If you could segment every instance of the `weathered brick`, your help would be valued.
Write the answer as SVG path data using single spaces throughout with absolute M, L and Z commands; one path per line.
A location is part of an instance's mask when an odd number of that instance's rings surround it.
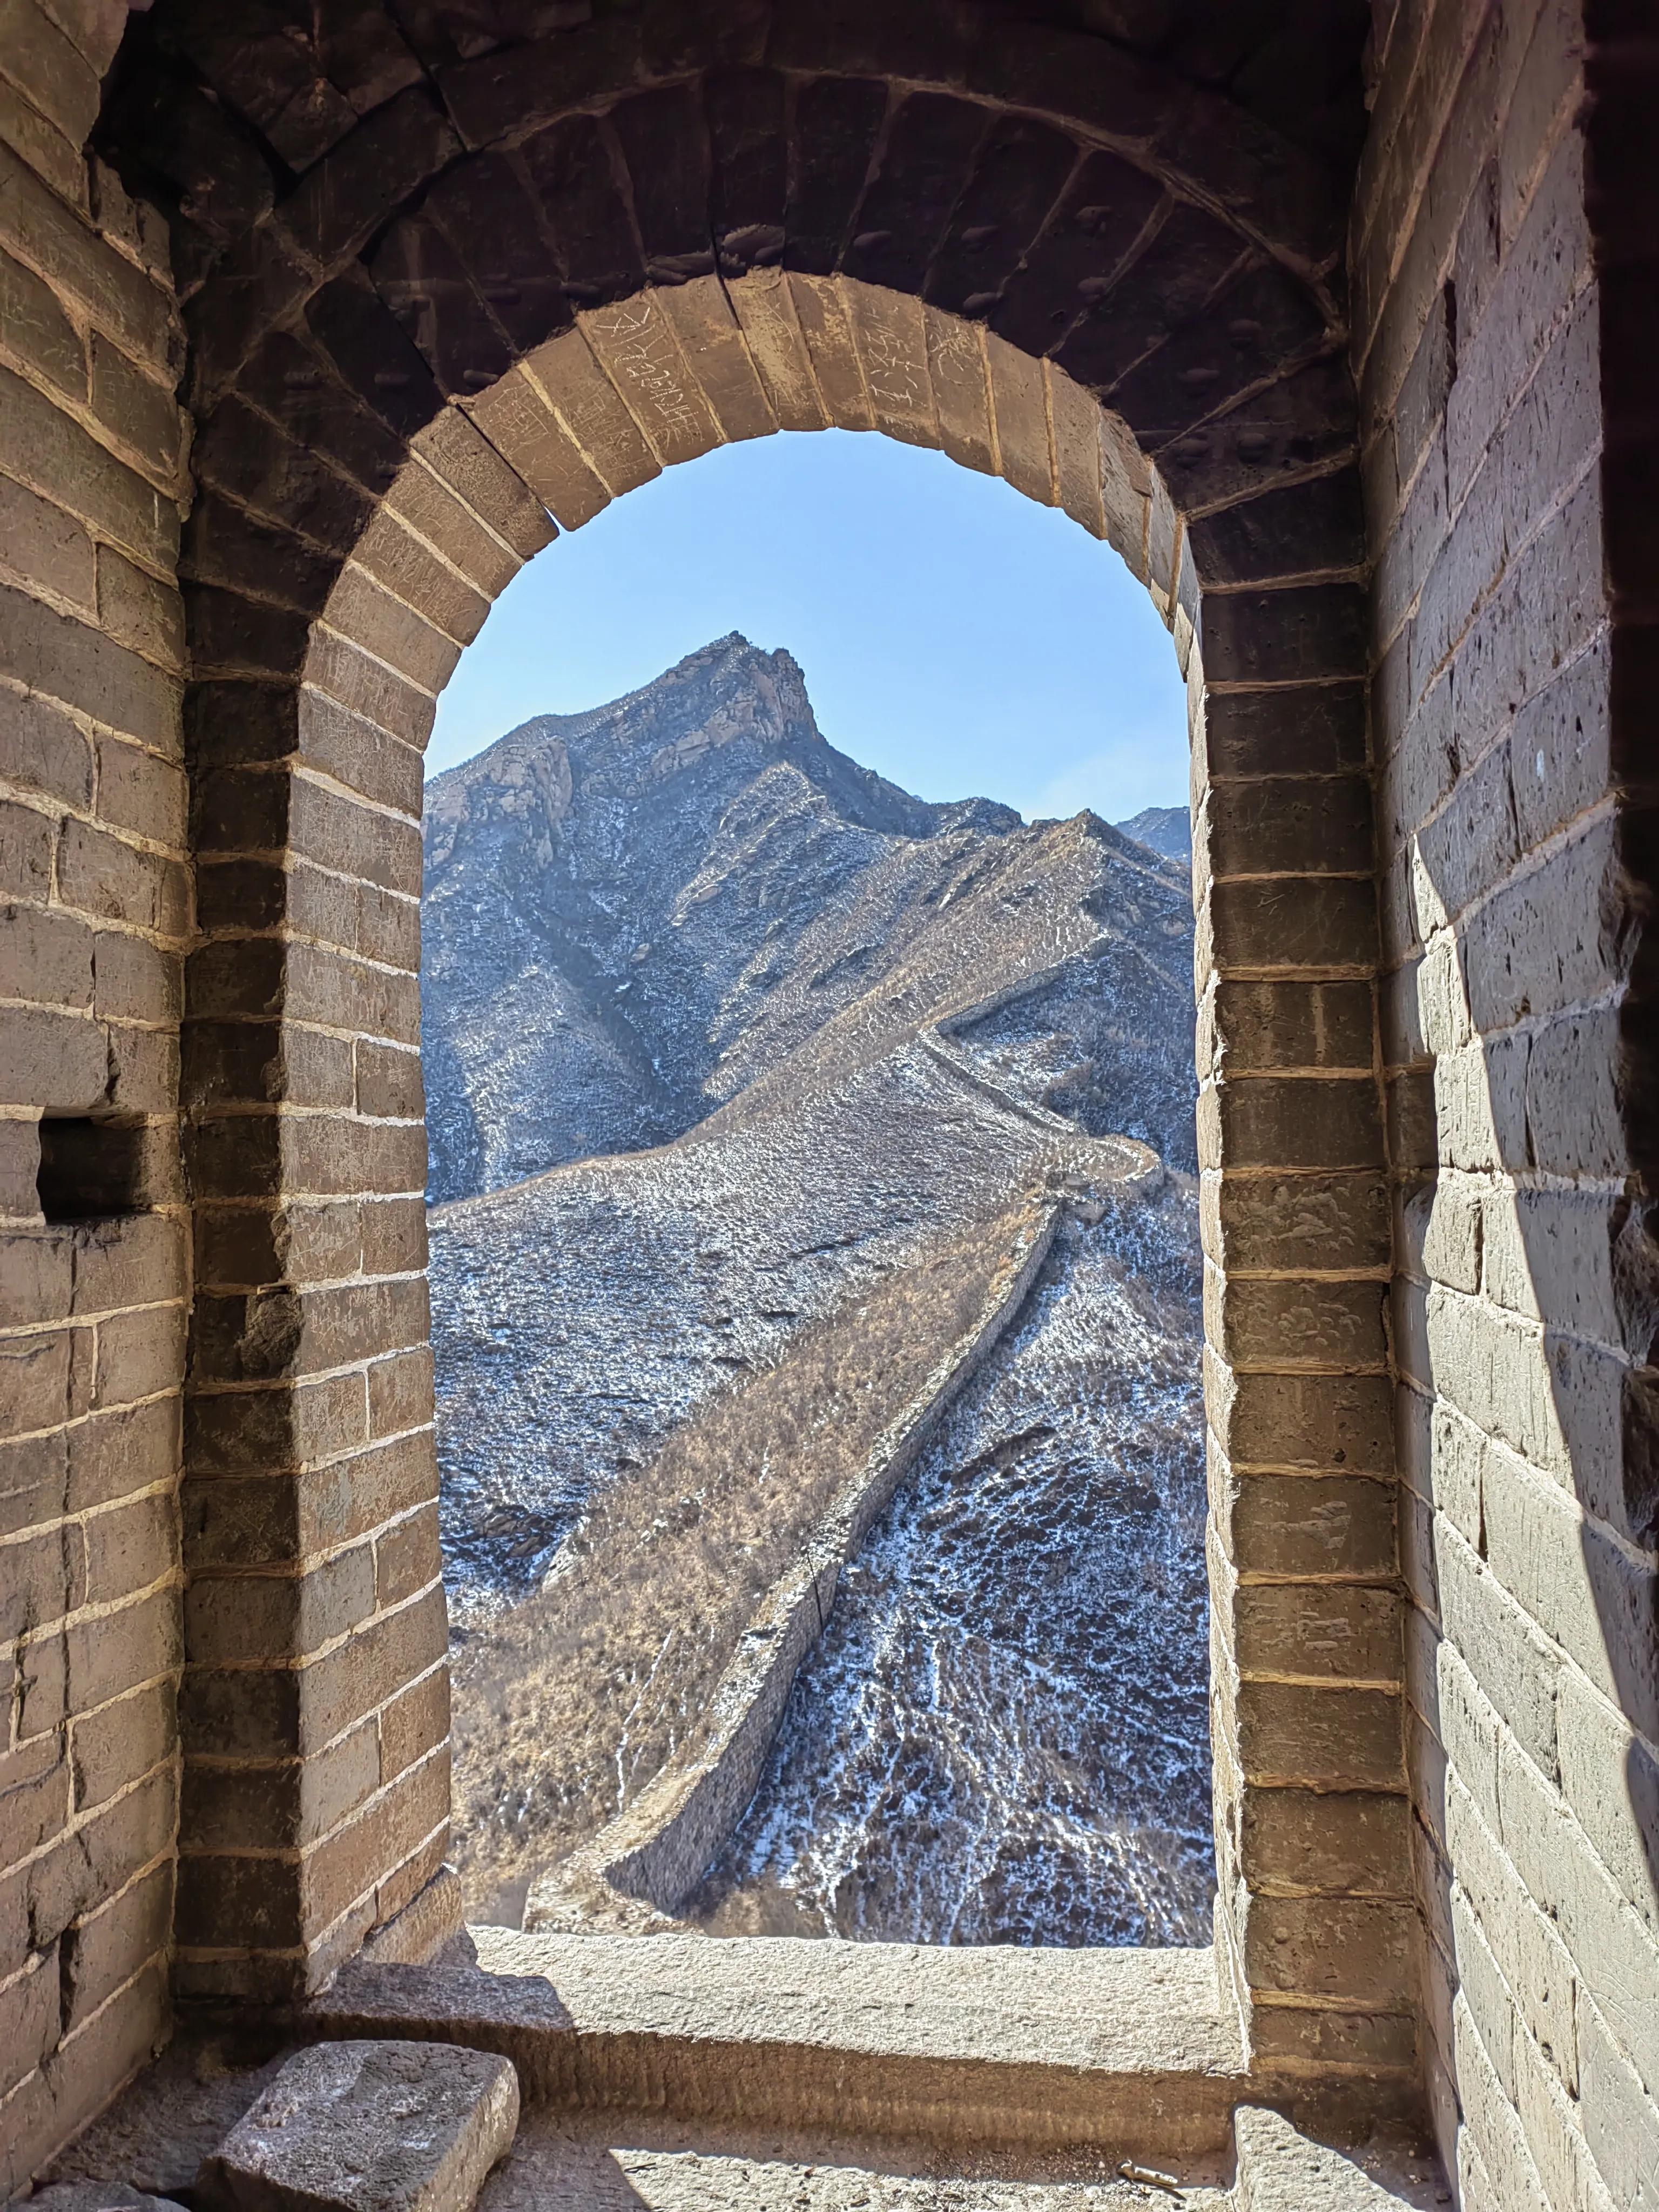
M 31 0 L 0 0 L 0 52 L 5 57 L 5 72 L 43 114 L 48 116 L 73 146 L 84 143 L 96 118 L 100 93 L 99 72 L 53 18 Z
M 464 645 L 473 641 L 488 613 L 490 602 L 465 579 L 441 560 L 387 508 L 382 507 L 354 550 L 353 561 L 404 603 L 416 607 L 450 638 Z M 518 439 L 517 421 L 493 424 L 491 441 L 503 445 L 522 475 L 528 465 Z M 526 393 L 526 407 L 533 407 L 551 434 L 557 429 L 553 419 L 530 397 L 521 379 L 514 374 L 483 398 L 492 398 L 503 391 Z
M 405 1771 L 380 1796 L 319 1846 L 307 1869 L 312 1881 L 311 1911 L 321 1926 L 334 1921 L 355 1899 L 373 1894 L 379 1899 L 388 1874 L 410 1850 L 439 1826 L 447 1830 L 449 1799 L 449 1765 L 447 1752 L 440 1751 L 425 1765 Z
M 415 1118 L 422 1114 L 424 1100 L 419 1054 L 363 1041 L 356 1048 L 356 1103 L 360 1114 L 380 1117 Z
M 246 1394 L 193 1395 L 187 1408 L 190 1461 L 193 1471 L 203 1475 L 258 1471 L 276 1472 L 327 1459 L 361 1447 L 368 1438 L 362 1375 L 348 1373 L 284 1390 Z
M 106 546 L 99 549 L 97 562 L 97 601 L 100 623 L 109 635 L 170 672 L 182 669 L 185 653 L 185 620 L 183 603 L 175 586 L 155 579 Z
M 91 342 L 90 405 L 100 424 L 165 485 L 178 474 L 182 441 L 182 419 L 172 388 L 142 374 L 120 349 L 94 331 Z
M 814 375 L 787 276 L 781 268 L 769 265 L 728 280 L 726 288 L 773 414 L 781 429 L 807 430 L 825 428 L 829 419 Z M 968 465 L 990 469 L 988 428 L 985 428 L 982 365 L 979 365 L 981 438 Z M 951 443 L 954 416 L 941 397 L 941 434 L 945 450 L 966 459 L 966 447 Z M 937 345 L 930 356 L 936 394 L 941 390 Z M 929 313 L 930 331 L 937 320 Z
M 1312 1792 L 1291 1789 L 1258 1789 L 1247 1793 L 1241 1814 L 1241 1864 L 1255 1887 L 1301 1893 L 1315 1890 L 1340 1894 L 1399 1895 L 1407 1878 L 1410 1807 L 1405 1795 L 1375 1792 Z
M 97 744 L 99 817 L 115 828 L 126 830 L 155 843 L 180 848 L 185 842 L 187 795 L 184 769 L 175 762 L 116 738 L 101 736 Z
M 1637 2206 L 1659 2191 L 1659 2104 L 1648 2094 L 1595 2003 L 1581 1996 L 1578 2025 L 1581 2060 L 1581 2114 L 1587 2145 L 1614 2205 Z
M 985 354 L 993 422 L 1002 475 L 1018 490 L 1043 504 L 1055 504 L 1056 494 L 1045 384 L 1038 362 L 993 333 L 986 335 Z
M 340 1553 L 313 1570 L 291 1576 L 253 1575 L 217 1576 L 197 1570 L 184 1598 L 185 1630 L 192 1666 L 211 1668 L 257 1660 L 271 1663 L 302 1659 L 367 1621 L 376 1607 L 376 1571 L 371 1548 L 365 1544 Z
M 841 290 L 830 279 L 794 270 L 793 260 L 789 282 L 791 301 L 820 400 L 832 427 L 850 430 L 869 430 L 876 426 L 850 320 Z
M 85 209 L 88 198 L 87 166 L 79 149 L 9 81 L 0 76 L 0 142 L 11 149 L 26 167 L 44 181 L 61 199 L 76 210 Z
M 412 1188 L 408 1194 L 386 1196 L 373 1194 L 365 1200 L 362 1213 L 363 1271 L 368 1274 L 395 1274 L 425 1267 L 428 1257 L 426 1214 L 418 1193 Z
M 436 1666 L 386 1703 L 379 1714 L 381 1775 L 388 1782 L 427 1755 L 447 1738 L 449 1733 L 451 1708 L 448 1668 Z
M 1495 1837 L 1489 1832 L 1454 1771 L 1448 1783 L 1447 1840 L 1460 1891 L 1467 1899 L 1505 1983 L 1503 2012 L 1516 2014 L 1571 2092 L 1577 2092 L 1577 2068 L 1574 2014 L 1577 1987 L 1570 1958 L 1554 1929 L 1531 1899 Z
M 0 2047 L 7 2051 L 9 2069 L 17 2075 L 27 2075 L 56 2045 L 59 2027 L 58 1962 L 55 1948 L 31 1962 L 20 1976 L 0 1990 Z
M 1386 1377 L 1234 1374 L 1206 1346 L 1206 1397 L 1212 1427 L 1235 1465 L 1392 1474 L 1394 1461 L 1392 1391 Z
M 297 1859 L 264 1856 L 200 1855 L 189 1852 L 181 1855 L 174 1928 L 175 1942 L 185 1950 L 193 1946 L 225 1947 L 234 1936 L 257 1950 L 289 1951 L 301 1947 L 310 1932 L 306 1920 L 304 1871 Z
M 302 1668 L 255 1672 L 191 1668 L 181 1692 L 181 1727 L 185 1741 L 197 1752 L 270 1759 L 322 1748 L 441 1658 L 447 1639 L 441 1589 L 395 1613 L 377 1617 L 335 1649 Z
M 7 2188 L 19 2188 L 47 2161 L 65 2138 L 89 2121 L 108 2100 L 112 2084 L 122 2085 L 149 2059 L 158 2041 L 165 2039 L 170 2017 L 165 1964 L 157 1961 L 59 2044 L 43 2073 L 26 2078 L 8 2112 L 8 2139 L 0 2149 L 0 2173 Z
M 106 449 L 44 394 L 7 369 L 0 368 L 0 460 L 8 473 L 140 557 L 161 567 L 176 558 L 179 543 L 178 506 Z
M 87 1601 L 106 1605 L 147 1589 L 173 1572 L 178 1563 L 179 1545 L 176 1508 L 171 1497 L 153 1495 L 88 1517 L 83 1531 L 87 1553 Z
M 385 1607 L 399 1604 L 434 1582 L 442 1571 L 436 1508 L 427 1508 L 380 1535 L 374 1545 L 375 1587 L 379 1603 Z
M 179 741 L 180 688 L 175 677 L 155 667 L 87 623 L 58 612 L 7 586 L 0 586 L 0 633 L 7 671 L 34 690 L 157 749 L 177 755 Z
M 1383 1285 L 1374 1281 L 1321 1281 L 1316 1288 L 1305 1282 L 1227 1277 L 1212 1265 L 1206 1269 L 1205 1302 L 1206 1336 L 1223 1357 L 1242 1367 L 1289 1368 L 1379 1369 L 1386 1363 Z
M 94 1010 L 100 1018 L 110 1021 L 140 1021 L 173 1024 L 179 1019 L 182 1000 L 182 959 L 177 951 L 160 947 L 143 937 L 119 931 L 99 931 L 94 937 Z
M 184 1315 L 180 1307 L 170 1304 L 112 1315 L 98 1323 L 96 1401 L 100 1408 L 121 1405 L 177 1387 L 183 1372 Z
M 91 1008 L 93 999 L 93 932 L 76 919 L 49 909 L 20 906 L 0 907 L 0 996 L 83 1011 Z
M 430 1771 L 417 1778 L 420 1787 L 410 1792 L 393 1848 L 403 1853 L 400 1862 L 378 1882 L 374 1895 L 375 1924 L 385 1925 L 408 1908 L 441 1875 L 448 1860 L 451 1822 L 445 1814 L 421 1838 L 412 1833 L 441 1789 L 447 1800 L 452 1759 L 447 1746 L 430 1763 Z
M 96 596 L 94 547 L 84 527 L 63 508 L 4 477 L 0 477 L 0 532 L 3 532 L 4 562 L 23 582 L 88 611 L 94 607 Z
M 303 1760 L 291 1759 L 254 1768 L 220 1766 L 204 1760 L 185 1760 L 181 1808 L 180 1844 L 185 1850 L 299 1848 L 319 1839 L 374 1793 L 381 1779 L 377 1724 L 372 1717 L 334 1744 Z
M 1546 1639 L 1443 1516 L 1435 1523 L 1436 1558 L 1446 1631 L 1479 1684 L 1529 1755 L 1547 1772 L 1554 1774 L 1556 1761 L 1555 1691 L 1559 1662 Z
M 1304 2005 L 1272 1997 L 1255 2005 L 1252 2025 L 1253 2048 L 1267 2066 L 1281 2062 L 1322 2069 L 1334 2064 L 1358 2063 L 1396 2072 L 1410 2069 L 1416 2055 L 1416 2023 L 1408 2011 L 1346 2010 L 1339 2005 Z
M 1365 618 L 1364 595 L 1357 586 L 1343 584 L 1290 586 L 1270 593 L 1247 592 L 1212 596 L 1206 605 L 1203 652 L 1206 679 L 1243 684 L 1294 683 L 1349 675 L 1358 660 Z
M 9 1536 L 57 1518 L 65 1510 L 67 1490 L 67 1448 L 63 1431 L 55 1434 L 30 1437 L 0 1446 L 0 1534 Z
M 78 1927 L 68 1942 L 64 1980 L 64 2027 L 70 2032 L 90 2018 L 112 1995 L 151 1962 L 165 1963 L 170 1941 L 174 1878 L 173 1866 L 167 1863 L 154 1869 Z
M 430 1421 L 433 1411 L 433 1364 L 430 1349 L 423 1347 L 374 1362 L 367 1371 L 370 1432 L 376 1436 L 392 1436 Z
M 59 1113 L 82 1113 L 103 1101 L 110 1077 L 106 1032 L 94 1021 L 73 1013 L 32 1008 L 0 1007 L 0 1102 L 40 1107 Z
M 435 695 L 447 681 L 459 658 L 460 647 L 379 583 L 366 570 L 349 562 L 331 595 L 324 617 L 332 629 L 389 664 L 420 688 Z
M 428 1322 L 426 1285 L 422 1280 L 407 1279 L 315 1290 L 275 1288 L 246 1297 L 226 1294 L 198 1302 L 192 1367 L 198 1382 L 271 1380 L 304 1376 L 425 1341 Z
M 163 1588 L 129 1603 L 123 1608 L 76 1625 L 68 1630 L 66 1656 L 69 1710 L 87 1711 L 136 1686 L 176 1672 L 181 1660 L 177 1589 Z M 146 1858 L 162 1847 L 165 1837 L 145 1851 Z
M 1463 1994 L 1460 1991 L 1454 2001 L 1454 2063 L 1460 2098 L 1465 2108 L 1467 2131 L 1460 2144 L 1460 2179 L 1463 2201 L 1478 2212 L 1514 2207 L 1514 2212 L 1551 2212 L 1516 2116 Z M 1485 2179 L 1490 2166 L 1493 2179 Z
M 81 1814 L 101 1804 L 173 1758 L 177 1741 L 174 1686 L 171 1681 L 154 1682 L 94 1711 L 72 1717 L 70 1741 L 76 1813 Z
M 1231 1074 L 1289 1069 L 1370 1070 L 1374 1050 L 1373 994 L 1370 984 L 1359 982 L 1315 983 L 1231 981 L 1223 978 L 1211 995 L 1208 1017 Z
M 1400 1698 L 1385 1690 L 1263 1682 L 1243 1682 L 1237 1692 L 1239 1753 L 1248 1778 L 1255 1781 L 1364 1789 L 1398 1787 L 1404 1779 Z
M 403 1436 L 298 1474 L 220 1476 L 186 1482 L 183 1497 L 185 1556 L 195 1565 L 283 1565 L 298 1556 L 372 1532 L 383 1522 L 437 1495 L 437 1475 L 430 1429 Z
M 83 807 L 90 803 L 92 787 L 92 750 L 89 742 L 70 716 L 46 700 L 0 692 L 0 776 L 15 787 L 38 791 L 70 805 Z M 3 849 L 3 831 L 0 831 L 0 849 Z
M 305 683 L 355 715 L 362 717 L 389 737 L 418 750 L 425 746 L 435 710 L 434 698 L 358 650 L 348 641 L 320 629 L 313 637 L 305 664 Z
M 648 289 L 630 299 L 586 311 L 580 318 L 582 333 L 603 368 L 622 395 L 656 458 L 665 465 L 696 458 L 720 442 L 720 432 L 708 404 L 685 360 L 672 323 Z
M 1205 743 L 1212 776 L 1338 775 L 1361 769 L 1366 763 L 1366 698 L 1364 688 L 1355 683 L 1313 685 L 1274 691 L 1211 694 L 1205 707 Z
M 1257 1475 L 1232 1475 L 1218 1508 L 1218 1523 L 1231 1559 L 1243 1574 L 1389 1577 L 1396 1566 L 1395 1493 L 1389 1484 L 1364 1478 Z
M 1206 1250 L 1218 1264 L 1240 1271 L 1292 1272 L 1310 1267 L 1356 1272 L 1380 1269 L 1389 1259 L 1388 1194 L 1380 1176 L 1372 1173 L 1298 1176 L 1229 1172 L 1206 1181 L 1200 1194 L 1200 1220 Z
M 1651 1838 L 1659 1832 L 1659 1761 L 1615 1707 L 1568 1668 L 1562 1671 L 1558 1694 L 1559 1758 L 1562 1790 L 1571 1808 L 1616 1883 L 1652 1933 L 1659 1934 L 1659 1867 L 1654 1863 Z
M 1414 1993 L 1415 1948 L 1418 1924 L 1414 1906 L 1404 1900 L 1377 1899 L 1345 1899 L 1255 1896 L 1245 1918 L 1244 1958 L 1253 1986 L 1306 1993 L 1363 2008 L 1405 2010 Z
M 143 1487 L 174 1480 L 179 1463 L 179 1407 L 176 1397 L 100 1413 L 77 1424 L 69 1436 L 69 1510 L 76 1512 L 106 1504 Z
M 306 776 L 295 777 L 288 793 L 287 842 L 293 852 L 336 872 L 348 873 L 414 897 L 419 895 L 422 879 L 420 831 L 413 822 L 389 819 L 385 813 L 362 806 Z
M 507 543 L 520 561 L 530 559 L 556 535 L 555 525 L 539 501 L 462 412 L 452 406 L 438 416 L 420 434 L 414 448 L 422 463 L 477 514 L 488 515 L 493 532 Z
M 1625 1901 L 1536 1765 L 1511 1742 L 1500 1742 L 1498 1776 L 1501 1842 L 1536 1904 L 1554 1924 L 1581 1982 L 1644 2082 L 1652 2082 L 1659 2068 L 1659 2024 L 1654 2021 L 1650 1994 L 1659 1973 L 1659 1948 L 1635 1911 Z
M 1659 1667 L 1654 1630 L 1659 1613 L 1659 1586 L 1652 1569 L 1635 1564 L 1624 1548 L 1574 1513 L 1559 1488 L 1512 1462 L 1490 1462 L 1482 1486 L 1482 1516 L 1486 1561 L 1503 1586 L 1650 1740 L 1659 1730 Z
M 422 787 L 422 757 L 417 746 L 393 736 L 308 684 L 300 696 L 297 737 L 305 761 L 364 797 L 410 816 L 418 815 Z

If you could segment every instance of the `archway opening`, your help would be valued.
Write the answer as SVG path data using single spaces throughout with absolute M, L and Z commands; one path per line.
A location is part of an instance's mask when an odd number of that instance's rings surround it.
M 1121 562 L 1041 508 L 911 448 L 830 435 L 733 447 L 664 477 L 523 570 L 452 680 L 428 759 L 424 988 L 438 1424 L 455 1649 L 456 1853 L 477 1919 L 605 1924 L 1027 1945 L 1208 1941 L 1212 1887 L 1200 1316 L 1184 702 L 1167 635 Z M 702 626 L 773 621 L 806 661 L 729 633 L 653 670 Z M 767 541 L 688 586 L 685 561 L 736 529 Z M 631 617 L 596 683 L 594 635 L 620 589 Z M 687 1840 L 686 1788 L 719 1802 Z M 512 734 L 469 747 L 490 714 Z
M 186 1148 L 198 1199 L 191 1388 L 204 1408 L 186 1443 L 185 1778 L 213 1816 L 181 1832 L 178 1983 L 189 1990 L 309 1989 L 423 1893 L 447 1893 L 448 1709 L 418 1170 L 425 1131 L 409 1103 L 417 994 L 420 752 L 454 659 L 524 559 L 672 461 L 780 426 L 879 428 L 1000 474 L 1109 538 L 1148 587 L 1193 683 L 1200 1064 L 1220 1964 L 1265 2050 L 1323 2063 L 1334 2003 L 1386 2015 L 1364 2047 L 1403 2065 L 1412 2032 L 1401 1983 L 1332 1931 L 1400 1923 L 1401 1767 L 1378 1053 L 1358 446 L 1339 285 L 1341 205 L 1317 159 L 1164 63 L 970 7 L 919 40 L 886 17 L 757 11 L 738 38 L 612 19 L 436 47 L 339 99 L 252 107 L 211 40 L 137 56 L 112 125 L 131 170 L 166 179 L 187 269 L 198 491 L 185 551 L 201 947 L 186 1002 Z M 195 156 L 217 97 L 246 124 L 234 195 L 204 194 Z M 295 1693 L 227 1756 L 224 1724 L 248 1664 L 283 1668 Z M 307 1594 L 291 1614 L 247 1607 L 249 1579 L 278 1574 Z M 281 1914 L 250 1911 L 269 1850 L 291 1870 Z M 1381 1839 L 1355 1859 L 1347 1815 Z

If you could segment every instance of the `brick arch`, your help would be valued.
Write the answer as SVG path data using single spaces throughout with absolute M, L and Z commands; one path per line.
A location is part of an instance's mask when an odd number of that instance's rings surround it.
M 185 1079 L 199 1254 L 185 1528 L 190 1583 L 178 1981 L 188 1993 L 286 1994 L 311 1986 L 423 1893 L 445 1849 L 447 1703 L 424 1300 L 417 1039 L 420 750 L 453 662 L 521 561 L 664 465 L 731 438 L 833 422 L 936 446 L 1072 513 L 1130 559 L 1176 633 L 1193 702 L 1200 1018 L 1221 1946 L 1268 2068 L 1405 2074 L 1413 2063 L 1384 1294 L 1389 1250 L 1378 1094 L 1358 481 L 1331 190 L 1317 163 L 1216 96 L 1123 50 L 963 8 L 924 32 L 856 12 L 744 10 L 694 35 L 665 8 L 437 63 L 395 40 L 344 61 L 244 39 L 234 13 L 160 3 L 106 113 L 110 155 L 173 188 L 189 326 L 198 492 L 185 550 L 200 942 L 190 966 Z

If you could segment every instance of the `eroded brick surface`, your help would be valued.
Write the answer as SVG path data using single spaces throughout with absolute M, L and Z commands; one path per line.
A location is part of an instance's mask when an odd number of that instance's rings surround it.
M 183 352 L 159 224 L 83 158 L 118 23 L 107 9 L 15 0 L 0 27 L 0 584 L 11 612 L 0 629 L 0 1671 L 6 1685 L 0 1776 L 0 2188 L 13 2190 L 166 2036 L 177 1814 L 177 1687 L 181 1653 L 177 1498 L 189 1240 L 178 1160 L 178 1033 L 182 959 L 192 923 L 181 725 L 183 609 L 174 568 L 185 482 L 185 426 L 173 392 Z
M 1393 1321 L 1400 1397 L 1418 1893 L 1425 1926 L 1422 2031 L 1442 2150 L 1469 2204 L 1635 2204 L 1653 2192 L 1659 2142 L 1656 2048 L 1630 1989 L 1659 1986 L 1652 1782 L 1658 1528 L 1644 1436 L 1648 1372 L 1645 1069 L 1631 1054 L 1644 1023 L 1630 818 L 1646 803 L 1618 709 L 1620 670 L 1639 666 L 1651 544 L 1615 546 L 1613 522 L 1644 469 L 1651 418 L 1602 408 L 1603 367 L 1633 343 L 1630 285 L 1652 242 L 1628 227 L 1646 189 L 1603 212 L 1595 179 L 1620 135 L 1626 87 L 1650 82 L 1638 54 L 1597 44 L 1575 7 L 1396 11 L 1382 34 L 1376 117 L 1351 229 L 1374 587 L 1374 732 L 1397 1212 Z

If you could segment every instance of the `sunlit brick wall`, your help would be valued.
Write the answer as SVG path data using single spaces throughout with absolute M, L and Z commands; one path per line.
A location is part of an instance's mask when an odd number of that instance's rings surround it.
M 173 391 L 183 357 L 162 224 L 82 151 L 125 9 L 82 0 L 11 0 L 0 38 L 0 2191 L 9 2191 L 166 2036 L 178 1790 L 175 1700 L 180 1641 L 177 1480 L 188 1255 L 177 1133 L 179 969 L 192 909 L 180 724 L 182 612 L 175 577 L 186 441 Z
M 1642 1067 L 1631 1058 L 1644 897 L 1631 775 L 1638 733 L 1618 685 L 1638 649 L 1615 621 L 1610 510 L 1640 455 L 1609 456 L 1602 427 L 1608 303 L 1599 282 L 1585 23 L 1577 5 L 1378 5 L 1378 89 L 1352 227 L 1354 314 L 1376 580 L 1373 641 L 1398 1267 L 1393 1308 L 1408 1583 L 1412 1759 L 1430 2086 L 1442 2145 L 1470 2212 L 1645 2203 L 1659 2171 L 1659 1674 L 1652 1458 L 1653 1258 L 1640 1197 Z M 1602 77 L 1653 100 L 1652 58 L 1640 49 L 1600 55 Z

